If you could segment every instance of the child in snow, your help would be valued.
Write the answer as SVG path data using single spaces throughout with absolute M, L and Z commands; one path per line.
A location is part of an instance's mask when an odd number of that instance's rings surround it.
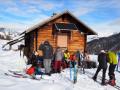
M 43 73 L 41 71 L 41 62 L 38 60 L 39 58 L 38 52 L 35 52 L 35 55 L 34 62 L 33 62 L 31 67 L 26 70 L 26 73 L 34 78 L 35 78 L 35 75 L 42 75 Z
M 33 76 L 35 73 L 35 68 L 36 64 L 32 64 L 32 66 L 26 70 L 26 74 L 31 75 L 29 76 Z
M 43 74 L 46 74 L 42 72 L 41 68 L 41 64 L 42 63 L 38 62 L 36 67 L 35 68 L 35 72 L 33 78 L 36 79 L 41 79 Z

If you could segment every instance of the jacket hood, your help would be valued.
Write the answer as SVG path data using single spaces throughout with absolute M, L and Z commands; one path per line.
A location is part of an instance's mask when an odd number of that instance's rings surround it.
M 49 42 L 47 41 L 44 42 L 45 45 L 49 45 Z

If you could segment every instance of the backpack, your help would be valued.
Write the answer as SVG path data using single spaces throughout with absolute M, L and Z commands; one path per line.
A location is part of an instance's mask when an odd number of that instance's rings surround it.
M 33 75 L 35 72 L 35 67 L 32 66 L 28 69 L 27 69 L 26 73 L 29 75 Z

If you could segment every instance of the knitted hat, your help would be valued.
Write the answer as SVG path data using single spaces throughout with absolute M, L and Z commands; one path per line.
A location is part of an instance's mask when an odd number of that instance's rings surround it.
M 99 52 L 104 53 L 105 53 L 105 50 L 102 50 Z

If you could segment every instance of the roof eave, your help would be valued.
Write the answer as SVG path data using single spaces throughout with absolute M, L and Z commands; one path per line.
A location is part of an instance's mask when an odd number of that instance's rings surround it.
M 89 35 L 96 35 L 98 34 L 89 27 L 77 18 L 71 13 L 68 11 L 66 12 L 68 13 L 80 23 L 86 27 L 91 33 L 92 34 L 86 34 Z
M 97 35 L 97 33 L 91 29 L 77 18 L 71 13 L 69 11 L 65 11 L 63 12 L 52 17 L 51 17 L 43 22 L 39 23 L 36 25 L 26 30 L 26 33 L 28 33 L 34 30 L 39 27 L 40 27 L 49 22 L 55 19 L 64 14 L 68 14 L 72 16 L 74 18 L 85 27 L 86 27 L 88 31 L 90 31 L 91 34 L 86 34 L 89 35 Z
M 49 18 L 46 20 L 42 22 L 41 22 L 34 26 L 26 30 L 26 33 L 28 33 L 32 31 L 33 30 L 34 30 L 39 27 L 53 20 L 57 18 L 65 13 L 67 13 L 67 11 L 62 13 L 61 13 Z

